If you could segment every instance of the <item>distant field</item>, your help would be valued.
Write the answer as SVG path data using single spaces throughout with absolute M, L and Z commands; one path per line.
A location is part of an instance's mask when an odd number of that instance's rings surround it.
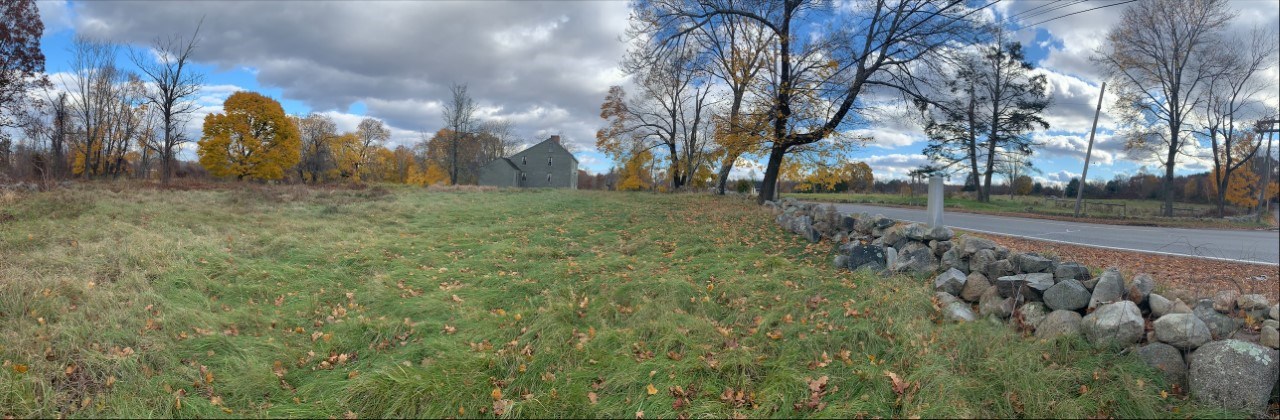
M 159 191 L 126 184 L 88 184 L 65 190 L 0 199 L 0 415 L 22 417 L 648 417 L 1128 417 L 1241 416 L 1205 409 L 1181 397 L 1134 356 L 1093 349 L 1078 338 L 1039 343 L 999 323 L 939 324 L 927 280 L 848 273 L 830 268 L 830 244 L 809 245 L 775 227 L 768 212 L 743 200 L 706 196 L 574 191 L 438 192 L 407 188 L 347 190 L 244 186 L 237 190 Z
M 1085 199 L 1084 217 L 1117 223 L 1149 225 L 1248 228 L 1266 227 L 1270 225 L 1220 219 L 1216 218 L 1216 206 L 1210 204 L 1174 202 L 1175 218 L 1160 217 L 1160 212 L 1163 202 L 1154 200 L 1101 199 Z M 954 197 L 945 199 L 947 207 L 977 213 L 1033 214 L 1057 218 L 1074 218 L 1074 199 L 1051 200 L 1039 197 L 1016 196 L 1011 200 L 1008 195 L 992 196 L 991 202 L 983 203 L 973 199 Z M 783 196 L 804 200 L 848 203 L 881 204 L 900 206 L 927 206 L 927 198 L 922 194 L 911 196 L 891 194 L 817 193 L 790 193 Z

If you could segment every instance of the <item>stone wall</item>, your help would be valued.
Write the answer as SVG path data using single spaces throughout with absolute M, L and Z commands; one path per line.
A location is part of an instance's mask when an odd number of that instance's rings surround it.
M 877 214 L 840 215 L 834 207 L 786 200 L 763 204 L 775 213 L 778 225 L 815 243 L 826 239 L 837 245 L 834 263 L 839 268 L 888 274 L 899 273 L 931 278 L 943 318 L 957 323 L 986 318 L 1009 321 L 1045 340 L 1078 334 L 1094 346 L 1135 351 L 1140 358 L 1201 401 L 1227 408 L 1264 413 L 1280 372 L 1279 307 L 1262 295 L 1223 291 L 1212 297 L 1194 298 L 1178 292 L 1167 296 L 1157 293 L 1157 281 L 1146 273 L 1127 278 L 1113 267 L 1098 274 L 1081 264 L 1032 253 L 1014 253 L 985 238 L 969 236 L 955 240 L 952 230 L 944 227 L 930 228 L 918 223 L 902 223 Z

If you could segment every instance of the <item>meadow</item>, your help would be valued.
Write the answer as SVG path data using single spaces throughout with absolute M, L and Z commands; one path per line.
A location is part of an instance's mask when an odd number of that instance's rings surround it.
M 0 415 L 20 417 L 800 417 L 1239 417 L 1195 404 L 1131 354 L 1093 348 L 1077 337 L 1040 342 L 996 320 L 956 324 L 941 322 L 928 280 L 832 269 L 830 243 L 810 244 L 777 228 L 768 212 L 746 200 L 702 195 L 563 191 L 439 191 L 393 186 L 356 189 L 232 185 L 177 191 L 106 181 L 41 193 L 0 197 Z
M 1213 204 L 1174 202 L 1175 218 L 1161 216 L 1162 200 L 1113 199 L 1084 199 L 1082 217 L 1092 222 L 1149 226 L 1224 228 L 1252 229 L 1273 227 L 1270 220 L 1257 223 L 1251 220 L 1217 219 L 1217 208 Z M 952 195 L 945 199 L 947 208 L 972 213 L 1016 215 L 1063 220 L 1079 220 L 1074 217 L 1075 198 L 1053 200 L 1041 197 L 1023 196 L 993 195 L 990 202 L 982 202 L 961 195 Z M 910 195 L 875 193 L 790 193 L 783 196 L 807 201 L 870 204 L 912 207 L 925 207 L 928 201 L 925 194 Z M 1234 212 L 1243 214 L 1247 211 L 1230 208 Z

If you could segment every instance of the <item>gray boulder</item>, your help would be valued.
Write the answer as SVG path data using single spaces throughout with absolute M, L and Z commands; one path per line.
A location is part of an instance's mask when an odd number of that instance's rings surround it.
M 952 302 L 943 307 L 943 315 L 945 319 L 956 322 L 966 322 L 973 321 L 977 318 L 968 304 L 961 302 Z
M 1055 280 L 1060 282 L 1061 281 L 1069 279 L 1073 279 L 1083 281 L 1089 280 L 1091 276 L 1088 268 L 1081 264 L 1074 262 L 1059 263 L 1055 268 L 1054 273 Z
M 898 250 L 891 246 L 885 246 L 884 250 L 886 258 L 886 269 L 892 270 L 893 268 L 897 266 L 898 254 Z
M 951 268 L 936 277 L 934 281 L 935 286 L 935 290 L 945 292 L 955 296 L 959 296 L 963 290 L 968 277 L 962 272 L 954 268 Z
M 1149 274 L 1138 274 L 1131 280 L 1127 293 L 1127 298 L 1132 301 L 1140 304 L 1146 301 L 1149 294 L 1155 289 L 1155 281 Z
M 1053 286 L 1053 278 L 1051 274 L 1045 273 L 1030 273 L 1001 277 L 994 283 L 1003 297 L 1016 297 L 1020 302 L 1031 301 L 1039 301 L 1044 290 Z
M 842 231 L 847 232 L 851 232 L 855 230 L 856 226 L 856 220 L 853 216 L 846 215 L 841 218 L 841 222 L 839 226 Z
M 1054 310 L 1066 310 L 1073 311 L 1081 309 L 1087 306 L 1090 302 L 1091 294 L 1078 280 L 1072 279 L 1068 279 L 1058 283 L 1046 290 L 1043 296 L 1043 300 L 1048 307 Z
M 994 287 L 989 287 L 979 300 L 979 313 L 983 316 L 990 316 L 1002 319 L 1010 316 L 1014 308 L 1014 300 L 1011 298 L 1002 298 Z
M 1269 315 L 1270 319 L 1276 320 L 1280 320 L 1280 304 L 1272 305 L 1269 311 Z
M 1023 322 L 1027 325 L 1034 327 L 1038 326 L 1046 317 L 1050 311 L 1041 302 L 1031 302 L 1021 306 L 1016 311 L 1021 314 Z
M 996 253 L 997 259 L 1007 259 L 1009 256 L 1011 251 L 1007 247 L 1001 246 L 997 246 L 994 250 Z
M 1102 347 L 1117 346 L 1122 347 L 1137 343 L 1144 335 L 1144 321 L 1136 304 L 1129 301 L 1121 301 L 1114 303 L 1101 305 L 1093 312 L 1083 318 L 1081 324 L 1081 329 L 1088 341 L 1097 346 Z
M 1207 325 L 1214 339 L 1222 339 L 1230 337 L 1239 327 L 1238 321 L 1215 310 L 1215 305 L 1213 301 L 1206 299 L 1202 299 L 1196 303 L 1196 305 L 1192 310 L 1194 315 Z
M 922 224 L 918 223 L 911 223 L 897 230 L 898 234 L 915 241 L 923 241 L 928 240 L 929 228 Z
M 1258 294 L 1246 294 L 1237 297 L 1236 302 L 1237 307 L 1251 316 L 1260 319 L 1265 317 L 1268 309 L 1268 305 L 1267 299 L 1264 295 Z
M 1169 313 L 1193 313 L 1193 309 L 1180 299 L 1175 299 Z
M 943 269 L 954 268 L 966 273 L 970 272 L 969 266 L 968 262 L 961 258 L 960 257 L 956 249 L 950 249 L 942 253 L 941 258 L 941 265 Z
M 985 276 L 986 274 L 987 265 L 995 261 L 996 261 L 994 250 L 984 249 L 974 253 L 968 257 L 970 272 L 982 272 Z
M 1170 345 L 1156 342 L 1138 348 L 1137 354 L 1147 365 L 1161 372 L 1168 382 L 1180 386 L 1185 386 L 1188 368 L 1180 351 Z
M 1001 277 L 1009 276 L 1015 274 L 1013 264 L 1004 258 L 987 264 L 985 273 L 989 279 L 997 279 Z
M 1082 319 L 1081 315 L 1077 312 L 1064 310 L 1056 310 L 1049 313 L 1036 327 L 1035 336 L 1039 339 L 1050 339 L 1061 336 L 1079 335 L 1080 326 Z
M 1158 318 L 1170 313 L 1174 303 L 1160 294 L 1152 293 L 1148 297 L 1147 302 L 1153 317 Z
M 1231 313 L 1235 308 L 1236 300 L 1239 295 L 1238 291 L 1230 290 L 1224 290 L 1218 292 L 1213 299 L 1213 309 L 1222 313 Z
M 1102 275 L 1093 289 L 1093 293 L 1088 306 L 1091 310 L 1106 304 L 1120 301 L 1124 299 L 1125 291 L 1125 286 L 1123 278 L 1117 269 L 1113 268 L 1108 268 Z
M 853 245 L 849 251 L 848 258 L 848 267 L 852 270 L 856 270 L 860 268 L 866 267 L 873 271 L 879 271 L 887 268 L 886 251 L 884 247 L 875 245 Z
M 908 273 L 917 275 L 922 274 L 931 274 L 937 272 L 940 264 L 932 252 L 928 247 L 916 242 L 911 242 L 904 250 L 897 255 L 897 262 L 890 268 L 896 272 Z
M 948 304 L 955 302 L 959 302 L 959 299 L 955 296 L 949 293 L 941 291 L 936 291 L 934 297 L 938 302 L 939 306 L 945 306 Z
M 1159 341 L 1173 346 L 1182 350 L 1194 350 L 1212 339 L 1208 326 L 1193 314 L 1171 314 L 1160 317 L 1153 324 L 1155 338 Z
M 935 256 L 941 257 L 945 253 L 951 250 L 953 244 L 948 240 L 930 240 L 928 244 L 930 248 L 934 252 Z
M 1280 374 L 1280 352 L 1240 340 L 1230 339 L 1208 343 L 1190 355 L 1189 388 L 1193 397 L 1200 401 L 1228 409 L 1248 411 L 1256 415 L 1265 413 L 1269 398 Z
M 1259 343 L 1262 345 L 1273 349 L 1280 348 L 1280 331 L 1278 331 L 1277 327 L 1268 325 L 1269 326 L 1263 326 L 1260 332 L 1260 336 Z
M 800 235 L 812 243 L 816 243 L 820 241 L 822 237 L 818 229 L 811 225 L 803 228 Z
M 972 272 L 966 277 L 966 281 L 961 293 L 960 297 L 965 300 L 971 302 L 977 302 L 988 288 L 992 287 L 990 283 L 982 273 L 976 272 Z
M 977 237 L 970 235 L 964 237 L 962 249 L 963 249 L 963 256 L 969 256 L 974 254 L 981 250 L 993 250 L 997 246 L 995 242 L 985 238 Z
M 1053 261 L 1032 253 L 1020 253 L 1012 255 L 1009 259 L 1018 273 L 1047 273 L 1053 265 Z M 1053 274 L 1049 273 L 1050 280 L 1053 280 Z
M 837 254 L 834 258 L 833 264 L 835 268 L 848 268 L 849 262 L 849 256 L 842 254 Z
M 954 231 L 951 229 L 944 226 L 936 226 L 929 229 L 926 235 L 926 239 L 942 241 L 948 241 L 954 237 Z

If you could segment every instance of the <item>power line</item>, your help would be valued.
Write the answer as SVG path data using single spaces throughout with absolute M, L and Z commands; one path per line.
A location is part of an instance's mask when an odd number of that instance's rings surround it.
M 1009 17 L 1009 20 L 1016 19 L 1036 10 L 1062 1 L 1064 0 L 1055 0 L 1048 2 L 1024 11 L 1020 12 Z
M 1078 14 L 1087 12 L 1099 9 L 1131 3 L 1138 0 L 1127 0 L 1121 2 L 1100 6 L 1063 15 L 1038 22 L 1026 26 L 1023 28 L 1032 27 L 1055 20 Z
M 1072 2 L 1068 3 L 1055 7 L 1021 17 L 1021 19 L 1025 20 L 1030 18 L 1047 14 L 1047 13 L 1063 9 L 1078 4 L 1083 3 L 1088 0 L 1077 0 Z

